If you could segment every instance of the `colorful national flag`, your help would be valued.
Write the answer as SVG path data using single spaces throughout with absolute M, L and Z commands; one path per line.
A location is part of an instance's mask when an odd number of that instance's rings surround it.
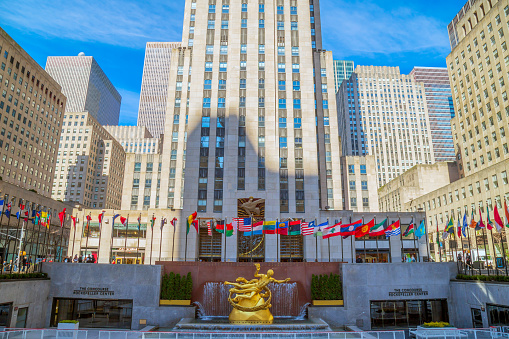
M 252 222 L 251 218 L 233 218 L 232 222 L 234 229 L 237 229 L 238 231 L 245 232 L 251 232 Z
M 2 199 L 0 199 L 0 216 L 2 215 L 4 208 L 4 200 Z
M 476 230 L 479 230 L 483 228 L 486 228 L 485 224 L 483 223 L 481 210 L 479 207 L 479 210 L 480 220 L 476 226 Z
M 314 228 L 316 227 L 316 223 L 315 221 L 311 221 L 308 223 L 308 227 L 310 228 Z
M 504 210 L 507 222 L 506 227 L 508 227 L 509 229 L 509 210 L 507 204 L 506 200 L 505 202 L 504 200 Z
M 252 224 L 252 232 L 250 231 L 248 235 L 262 235 L 263 233 L 264 223 L 263 221 L 259 221 Z
M 156 217 L 154 216 L 153 216 L 150 221 L 150 224 L 152 231 L 155 224 Z
M 276 234 L 276 221 L 264 221 L 263 224 L 263 234 Z
M 43 226 L 48 228 L 49 230 L 49 226 L 47 224 L 47 212 L 43 211 L 44 212 L 41 212 L 40 220 L 40 224 Z
M 301 221 L 299 220 L 295 221 L 291 221 L 289 224 L 289 228 L 288 235 L 300 235 L 301 233 Z
M 474 209 L 472 209 L 471 220 L 469 227 L 472 228 L 476 228 L 477 222 L 475 220 L 474 213 Z
M 458 238 L 461 238 L 462 237 L 461 226 L 461 219 L 460 217 L 461 213 L 458 218 L 457 228 L 457 232 Z
M 102 224 L 102 221 L 104 217 L 105 211 L 103 210 L 98 216 L 99 223 Z
M 212 234 L 211 221 L 207 221 L 207 226 L 208 236 L 212 236 Z
M 188 217 L 186 223 L 186 234 L 188 234 L 190 230 L 191 224 L 195 229 L 197 233 L 198 231 L 198 221 L 196 220 L 197 216 L 197 212 L 195 211 L 189 216 Z
M 225 221 L 221 220 L 223 221 L 221 221 L 217 223 L 215 228 L 218 233 L 225 233 L 227 237 L 229 237 L 233 235 L 233 227 L 232 223 L 228 224 L 225 225 Z
M 276 233 L 282 235 L 288 235 L 288 230 L 289 222 L 287 221 L 283 222 L 278 222 L 276 228 Z
M 497 205 L 495 205 L 494 212 L 494 216 L 495 224 L 496 228 L 499 233 L 503 230 L 503 226 L 504 226 L 503 222 L 498 211 Z
M 71 219 L 73 224 L 74 229 L 76 229 L 76 217 L 71 215 Z
M 467 218 L 467 214 L 466 212 L 464 213 L 463 222 L 462 233 L 463 237 L 467 237 L 466 230 L 468 226 Z
M 123 226 L 127 227 L 127 223 L 128 219 L 124 217 L 120 216 L 120 222 Z
M 358 228 L 360 228 L 362 225 L 362 220 L 358 220 L 358 221 L 348 224 L 342 225 L 341 228 L 341 235 L 344 236 L 350 236 L 355 234 Z
M 160 226 L 161 230 L 163 229 L 165 224 L 167 224 L 167 219 L 165 218 L 161 218 L 161 224 Z
M 410 224 L 407 229 L 406 229 L 402 235 L 402 236 L 406 237 L 415 232 L 414 227 L 415 227 L 413 217 L 412 220 Z
M 66 212 L 66 208 L 64 208 L 59 214 L 60 225 L 62 228 L 64 223 Z
M 340 222 L 332 226 L 326 227 L 323 231 L 323 239 L 327 239 L 333 237 L 342 235 L 342 226 L 341 228 L 342 223 Z
M 16 212 L 16 218 L 19 219 L 21 215 L 21 211 L 17 211 L 19 212 Z
M 401 234 L 400 220 L 397 220 L 397 221 L 390 225 L 388 229 L 385 231 L 385 235 L 388 237 L 396 236 Z
M 489 213 L 489 206 L 486 207 L 487 213 L 487 222 L 486 226 L 488 230 L 492 230 L 493 228 L 493 223 L 490 218 Z
M 449 221 L 444 230 L 444 232 L 446 232 L 450 234 L 454 234 L 454 227 L 453 218 L 452 215 Z
M 380 236 L 385 235 L 385 231 L 388 225 L 388 220 L 386 219 L 380 223 L 375 225 L 370 229 L 369 236 Z
M 314 232 L 314 228 L 310 227 L 309 228 L 309 223 L 305 222 L 304 221 L 301 225 L 301 235 L 304 236 L 312 235 Z
M 424 218 L 421 222 L 421 223 L 415 232 L 415 236 L 419 239 L 424 235 L 425 235 L 426 231 L 425 225 L 425 221 Z
M 170 221 L 170 224 L 174 227 L 175 227 L 178 219 L 175 217 Z
M 370 229 L 375 225 L 375 222 L 373 218 L 371 221 L 366 224 L 363 225 L 356 230 L 355 235 L 356 238 L 360 238 L 369 234 Z
M 10 218 L 11 214 L 12 203 L 10 202 L 8 203 L 7 203 L 5 212 L 4 212 L 7 218 Z

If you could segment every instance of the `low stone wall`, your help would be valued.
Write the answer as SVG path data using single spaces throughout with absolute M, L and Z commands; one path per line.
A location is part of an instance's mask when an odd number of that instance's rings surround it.
M 483 327 L 489 327 L 488 321 L 487 304 L 502 305 L 509 306 L 509 283 L 495 282 L 467 281 L 456 280 L 450 282 L 450 287 L 451 295 L 449 309 L 454 311 L 448 313 L 451 321 L 456 327 L 469 328 L 473 328 L 472 315 L 472 309 L 480 309 L 483 321 Z
M 46 279 L 35 279 L 33 280 L 0 280 L 0 304 L 8 303 L 12 303 L 11 316 L 8 328 L 9 327 L 15 327 L 19 308 L 28 307 L 26 327 L 29 328 L 41 328 L 46 326 L 46 312 L 48 305 L 48 299 L 50 288 L 50 280 Z
M 308 316 L 311 318 L 319 318 L 323 320 L 328 323 L 328 324 L 332 329 L 336 329 L 341 328 L 346 324 L 347 316 L 346 311 L 344 307 L 338 307 L 324 306 L 326 307 L 318 306 L 310 306 L 308 309 Z

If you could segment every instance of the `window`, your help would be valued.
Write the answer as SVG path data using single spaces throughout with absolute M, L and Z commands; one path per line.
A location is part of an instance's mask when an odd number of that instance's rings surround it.
M 357 198 L 352 197 L 350 200 L 351 203 L 351 207 L 357 207 Z
M 240 79 L 240 89 L 246 89 L 246 79 Z
M 286 84 L 285 86 L 286 82 L 284 81 L 279 81 L 278 84 L 278 90 L 281 91 L 285 91 L 286 89 Z
M 361 181 L 361 188 L 363 191 L 367 191 L 368 189 L 368 182 L 366 181 Z
M 363 174 L 367 174 L 366 165 L 360 165 L 360 173 Z
M 348 173 L 351 174 L 355 174 L 354 165 L 348 165 Z
M 293 91 L 300 91 L 300 81 L 293 81 Z
M 140 162 L 136 162 L 134 168 L 134 172 L 140 172 L 141 170 L 141 164 Z
M 356 189 L 356 182 L 354 181 L 349 181 L 349 188 L 351 191 L 355 191 Z

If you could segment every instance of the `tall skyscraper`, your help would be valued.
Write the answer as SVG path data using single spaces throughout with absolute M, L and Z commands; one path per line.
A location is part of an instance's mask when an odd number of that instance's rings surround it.
M 76 56 L 47 57 L 46 70 L 62 87 L 62 92 L 67 98 L 66 112 L 84 112 L 86 111 L 102 125 L 118 125 L 121 101 L 121 96 L 92 56 L 85 56 L 83 52 Z
M 354 70 L 354 62 L 352 61 L 338 60 L 334 60 L 333 64 L 334 66 L 334 74 L 335 88 L 335 92 L 337 92 L 343 81 L 349 79 Z
M 59 147 L 52 194 L 54 200 L 76 202 L 91 208 L 109 208 L 116 209 L 120 208 L 124 175 L 125 153 L 122 147 L 90 113 L 84 112 L 67 112 L 64 117 L 61 140 Z
M 140 98 L 138 116 L 138 126 L 145 126 L 155 138 L 159 138 L 164 132 L 167 105 L 168 85 L 170 70 L 172 50 L 181 46 L 181 42 L 147 42 L 146 47 L 145 57 Z
M 450 121 L 454 116 L 454 108 L 448 73 L 446 68 L 414 67 L 410 74 L 416 81 L 424 84 L 429 120 L 435 161 L 455 161 L 455 152 L 451 129 Z
M 339 129 L 344 155 L 366 155 L 370 154 L 375 156 L 378 175 L 378 185 L 382 186 L 408 169 L 419 163 L 427 164 L 434 163 L 435 159 L 433 152 L 424 84 L 418 82 L 410 75 L 402 75 L 397 67 L 358 66 L 350 79 L 343 82 L 337 94 Z
M 107 132 L 119 142 L 124 149 L 126 153 L 147 154 L 159 154 L 162 143 L 162 139 L 154 138 L 150 133 L 146 127 L 134 126 L 103 126 Z
M 0 118 L 2 123 L 0 127 L 0 174 L 1 180 L 29 190 L 33 190 L 46 197 L 50 197 L 59 140 L 66 100 L 61 91 L 61 86 L 28 55 L 4 30 L 0 28 L 0 82 L 5 85 L 1 88 L 2 95 L 0 99 Z

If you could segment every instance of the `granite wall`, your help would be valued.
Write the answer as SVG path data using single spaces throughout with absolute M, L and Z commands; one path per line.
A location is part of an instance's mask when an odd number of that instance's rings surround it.
M 46 311 L 49 303 L 50 280 L 44 279 L 38 280 L 18 280 L 4 281 L 0 280 L 0 304 L 12 304 L 11 310 L 11 314 L 9 322 L 9 327 L 15 327 L 19 308 L 28 308 L 26 326 L 28 328 L 38 328 L 45 327 L 46 323 Z

